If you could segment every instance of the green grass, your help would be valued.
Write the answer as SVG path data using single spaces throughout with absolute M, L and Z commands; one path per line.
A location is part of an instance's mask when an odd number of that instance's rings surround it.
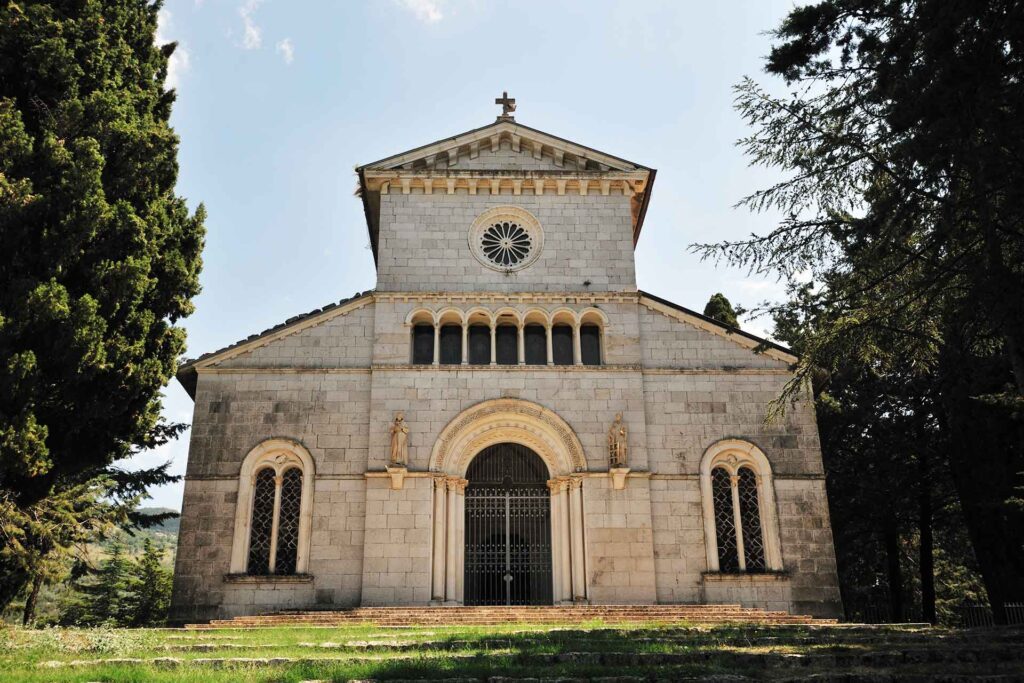
M 627 675 L 667 679 L 720 674 L 765 679 L 866 666 L 876 673 L 898 667 L 898 673 L 957 673 L 959 664 L 929 662 L 930 653 L 949 659 L 949 653 L 964 652 L 966 658 L 987 662 L 992 671 L 1024 676 L 1024 638 L 1019 630 L 975 634 L 934 629 L 856 629 L 785 626 L 614 625 L 595 622 L 562 627 L 515 624 L 493 627 L 432 627 L 385 628 L 366 625 L 189 631 L 169 629 L 136 630 L 88 629 L 0 630 L 0 680 L 7 682 L 179 681 L 200 683 L 239 682 L 297 682 L 307 680 L 487 678 L 493 676 L 552 678 L 583 678 Z M 919 652 L 917 661 L 894 666 L 892 651 Z M 246 663 L 248 659 L 288 658 L 299 661 Z M 978 673 L 978 664 L 968 661 L 961 667 L 965 674 Z

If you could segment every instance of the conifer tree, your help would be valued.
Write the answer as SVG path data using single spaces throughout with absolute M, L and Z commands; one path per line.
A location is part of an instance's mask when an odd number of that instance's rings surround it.
M 169 480 L 165 466 L 129 474 L 113 463 L 175 436 L 181 429 L 160 420 L 160 390 L 173 376 L 184 345 L 184 331 L 177 323 L 191 312 L 198 286 L 204 215 L 202 206 L 193 213 L 175 193 L 178 141 L 168 123 L 175 94 L 163 87 L 173 46 L 154 44 L 159 4 L 142 0 L 80 0 L 76 2 L 23 0 L 0 5 L 0 609 L 33 579 L 35 563 L 110 521 L 125 521 L 147 486 Z M 80 506 L 83 490 L 103 490 L 102 496 Z M 40 523 L 61 518 L 61 524 Z
M 722 293 L 715 293 L 711 297 L 704 309 L 703 314 L 708 317 L 712 318 L 729 326 L 735 328 L 739 327 L 737 315 L 730 302 Z
M 766 70 L 793 86 L 788 96 L 775 96 L 748 78 L 737 87 L 737 107 L 754 131 L 741 143 L 755 163 L 781 168 L 788 178 L 743 200 L 753 210 L 772 209 L 783 217 L 776 229 L 740 242 L 695 246 L 703 254 L 794 281 L 808 272 L 817 285 L 818 324 L 806 335 L 796 377 L 774 408 L 784 409 L 818 372 L 838 372 L 848 360 L 886 365 L 902 360 L 905 370 L 923 376 L 938 395 L 937 409 L 960 505 L 997 620 L 1004 618 L 1003 603 L 1024 601 L 1024 509 L 1017 502 L 1024 480 L 1024 211 L 1024 87 L 1024 5 L 993 0 L 823 0 L 791 10 L 776 31 Z
M 151 627 L 163 625 L 166 620 L 170 602 L 172 583 L 171 571 L 161 566 L 162 552 L 155 548 L 150 539 L 146 538 L 144 543 L 143 552 L 134 564 L 133 571 L 135 588 L 129 599 L 129 607 L 130 617 L 128 625 L 136 627 Z

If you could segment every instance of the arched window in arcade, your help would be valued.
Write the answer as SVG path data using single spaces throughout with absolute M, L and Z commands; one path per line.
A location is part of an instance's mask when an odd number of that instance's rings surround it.
M 705 526 L 709 570 L 727 573 L 756 573 L 781 569 L 781 553 L 778 540 L 777 524 L 774 513 L 774 494 L 770 468 L 767 458 L 752 444 L 734 441 L 735 446 L 709 449 L 701 465 L 702 493 L 704 498 Z
M 274 439 L 259 445 L 247 456 L 242 466 L 231 567 L 233 573 L 256 575 L 287 575 L 305 572 L 308 556 L 312 486 L 312 460 L 304 449 L 296 443 L 280 439 Z
M 490 365 L 582 365 L 595 366 L 604 364 L 604 313 L 592 308 L 578 315 L 564 308 L 550 315 L 543 310 L 533 309 L 521 314 L 508 308 L 494 315 L 483 309 L 475 309 L 466 314 L 456 309 L 448 309 L 440 313 L 435 324 L 434 314 L 427 310 L 416 311 L 407 322 L 411 328 L 411 363 L 418 365 Z

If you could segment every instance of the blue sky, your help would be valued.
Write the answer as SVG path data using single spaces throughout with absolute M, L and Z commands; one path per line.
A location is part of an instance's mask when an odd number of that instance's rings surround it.
M 771 84 L 762 67 L 770 42 L 766 35 L 792 7 L 792 1 L 597 1 L 371 0 L 367 2 L 312 0 L 168 0 L 162 11 L 158 40 L 180 42 L 169 74 L 178 94 L 172 122 L 181 139 L 178 192 L 193 206 L 203 201 L 209 213 L 202 285 L 195 314 L 186 321 L 190 357 L 217 349 L 297 315 L 375 286 L 375 274 L 360 202 L 354 196 L 354 166 L 487 124 L 500 112 L 493 99 L 506 90 L 517 99 L 517 121 L 659 170 L 636 259 L 640 288 L 699 310 L 716 290 L 747 306 L 781 293 L 778 284 L 699 260 L 685 249 L 689 243 L 733 238 L 770 229 L 774 217 L 732 208 L 741 197 L 777 179 L 773 171 L 751 168 L 734 142 L 748 131 L 732 107 L 732 86 L 747 74 Z M 184 473 L 188 433 L 179 441 L 133 459 L 131 467 L 172 460 L 174 473 Z M 191 422 L 192 403 L 175 381 L 166 389 L 165 414 L 172 421 Z M 156 489 L 151 504 L 180 508 L 182 484 Z M 754 332 L 765 331 L 760 320 L 743 325 Z

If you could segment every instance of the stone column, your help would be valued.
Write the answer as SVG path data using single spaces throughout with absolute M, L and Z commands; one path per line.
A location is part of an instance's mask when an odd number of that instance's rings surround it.
M 570 532 L 572 547 L 572 597 L 574 602 L 582 602 L 586 600 L 584 553 L 582 493 L 582 478 L 574 475 L 569 481 Z
M 730 478 L 734 521 L 739 572 L 745 571 L 745 557 L 740 502 L 738 490 L 738 481 L 739 477 L 731 474 Z
M 572 602 L 572 577 L 571 544 L 569 514 L 568 479 L 558 479 L 559 488 L 557 496 L 559 500 L 559 518 L 558 533 L 560 538 L 561 564 L 561 594 L 563 602 Z
M 462 342 L 461 365 L 468 365 L 469 357 L 468 359 L 469 349 L 468 336 L 469 324 L 465 322 L 462 327 Z
M 445 541 L 446 511 L 446 478 L 438 475 L 434 480 L 433 533 L 432 592 L 432 602 L 443 603 L 445 596 Z
M 434 329 L 433 366 L 439 366 L 440 348 L 440 324 L 435 322 Z
M 525 350 L 524 325 L 518 325 L 518 339 L 517 343 L 518 361 L 518 365 L 525 365 Z
M 272 515 L 270 550 L 268 561 L 268 574 L 274 574 L 276 562 L 276 553 L 280 519 L 281 497 L 283 481 L 283 475 L 278 472 L 274 479 L 275 487 L 274 501 Z
M 553 357 L 552 325 L 546 325 L 546 344 L 547 362 L 546 364 L 550 366 L 554 364 Z
M 496 357 L 496 323 L 492 323 L 490 327 L 490 365 L 494 366 L 497 364 Z
M 547 480 L 550 496 L 551 549 L 552 559 L 552 602 L 557 605 L 562 601 L 562 550 L 563 540 L 560 527 L 562 502 L 560 495 L 561 483 L 556 479 Z
M 456 494 L 458 478 L 451 477 L 446 480 L 447 495 L 446 554 L 445 583 L 445 604 L 456 604 L 456 582 L 458 555 L 457 541 L 458 507 L 456 501 Z
M 581 346 L 581 337 L 580 324 L 573 325 L 573 361 L 574 365 L 582 365 Z
M 455 601 L 460 605 L 464 603 L 464 567 L 465 533 L 465 490 L 469 481 L 465 479 L 457 479 L 455 496 L 456 518 L 456 530 L 454 542 L 456 546 L 456 563 L 453 569 L 455 576 Z

